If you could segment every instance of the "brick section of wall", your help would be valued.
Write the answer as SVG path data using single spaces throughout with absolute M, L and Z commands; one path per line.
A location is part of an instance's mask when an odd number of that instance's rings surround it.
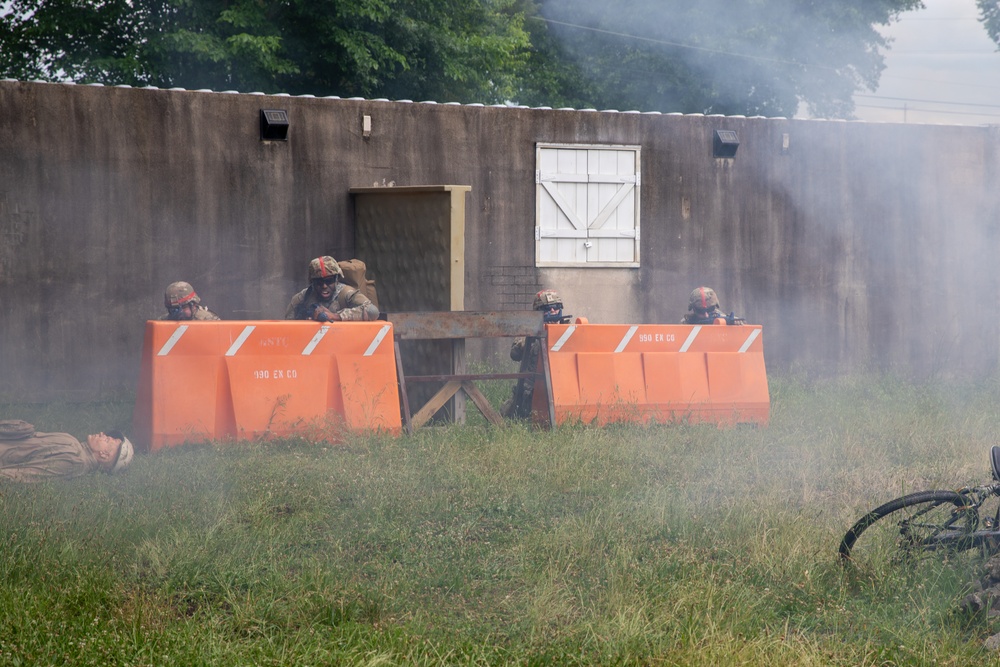
M 542 287 L 539 281 L 536 268 L 529 266 L 494 266 L 489 268 L 487 272 L 491 291 L 496 295 L 500 310 L 521 310 L 530 309 L 535 295 Z

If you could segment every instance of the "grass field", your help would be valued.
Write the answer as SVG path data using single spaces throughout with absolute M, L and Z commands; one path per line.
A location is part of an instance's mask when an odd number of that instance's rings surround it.
M 988 481 L 988 451 L 1000 429 L 1000 385 L 937 386 L 872 377 L 817 384 L 793 378 L 772 378 L 772 424 L 765 429 L 686 426 L 532 429 L 523 425 L 435 427 L 401 438 L 356 436 L 337 446 L 293 440 L 190 446 L 139 457 L 126 475 L 33 485 L 0 484 L 0 665 L 656 665 L 961 665 L 992 661 L 981 641 L 1000 630 L 1000 621 L 956 613 L 958 601 L 979 573 L 975 563 L 936 561 L 875 572 L 844 571 L 835 554 L 841 535 L 864 511 L 904 492 Z M 88 405 L 0 406 L 0 418 L 25 418 L 43 429 L 81 434 L 130 423 L 131 403 L 125 401 Z

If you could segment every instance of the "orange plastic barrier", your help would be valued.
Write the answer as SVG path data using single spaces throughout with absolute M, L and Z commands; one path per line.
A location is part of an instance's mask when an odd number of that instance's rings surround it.
M 142 361 L 131 437 L 148 451 L 183 443 L 232 438 L 248 438 L 301 434 L 335 441 L 340 430 L 379 430 L 399 433 L 401 426 L 391 323 L 385 322 L 342 322 L 327 324 L 305 321 L 256 321 L 188 322 L 148 321 L 146 327 Z
M 768 424 L 770 405 L 760 326 L 623 325 L 547 325 L 547 360 L 551 376 L 551 402 L 539 378 L 533 397 L 534 419 L 540 423 L 578 421 L 602 425 L 611 422 L 710 422 L 725 426 L 743 423 Z

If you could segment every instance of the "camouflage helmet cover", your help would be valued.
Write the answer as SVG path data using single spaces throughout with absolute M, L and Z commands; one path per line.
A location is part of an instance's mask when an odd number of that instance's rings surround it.
M 165 292 L 164 300 L 166 308 L 179 307 L 191 303 L 195 305 L 200 305 L 201 301 L 190 283 L 182 281 L 170 283 Z
M 329 256 L 321 256 L 310 261 L 308 272 L 308 278 L 310 282 L 317 279 L 324 279 L 333 276 L 337 276 L 343 278 L 343 272 L 335 259 Z
M 720 304 L 717 296 L 715 292 L 712 288 L 703 286 L 695 289 L 691 292 L 689 299 L 689 310 L 701 310 L 706 311 L 714 308 L 718 308 Z
M 559 294 L 554 289 L 543 289 L 536 294 L 532 306 L 533 310 L 538 310 L 554 304 L 562 305 L 562 300 Z

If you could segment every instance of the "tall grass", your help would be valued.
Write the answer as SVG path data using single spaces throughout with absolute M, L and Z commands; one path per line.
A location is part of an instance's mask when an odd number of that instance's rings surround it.
M 957 602 L 978 573 L 973 565 L 942 563 L 863 574 L 842 569 L 835 552 L 843 532 L 866 510 L 904 492 L 985 481 L 990 473 L 987 452 L 998 429 L 1000 388 L 990 385 L 936 387 L 878 377 L 823 384 L 772 377 L 772 422 L 768 428 L 723 430 L 705 426 L 569 428 L 538 432 L 523 424 L 426 428 L 407 438 L 355 436 L 336 446 L 295 439 L 182 447 L 139 457 L 127 474 L 30 485 L 0 484 L 0 665 L 330 665 L 532 664 L 801 665 L 969 664 L 984 659 L 981 640 L 1000 629 L 995 620 L 956 614 Z M 0 418 L 24 417 L 43 429 L 84 433 L 129 423 L 129 403 L 0 407 Z

